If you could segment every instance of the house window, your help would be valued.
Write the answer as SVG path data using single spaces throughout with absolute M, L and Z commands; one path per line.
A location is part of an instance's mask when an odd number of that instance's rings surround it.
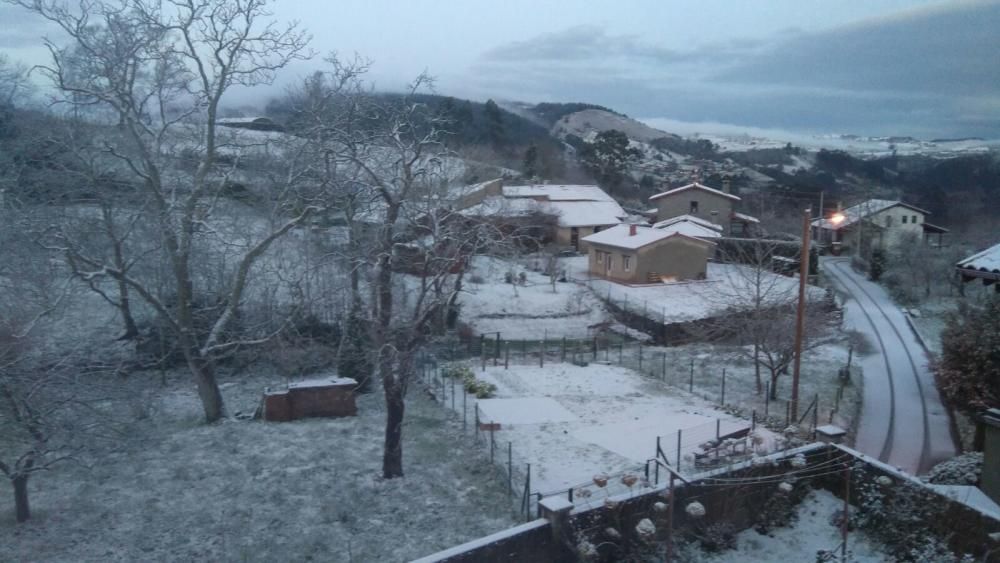
M 891 227 L 892 225 L 892 221 L 893 217 L 890 215 L 886 215 L 884 219 L 885 225 L 887 227 Z
M 912 215 L 911 218 L 911 222 L 915 224 L 918 223 L 917 217 L 916 215 Z
M 622 255 L 622 259 L 623 269 L 625 272 L 629 272 L 631 268 L 631 256 L 627 255 Z
M 699 205 L 698 206 L 698 201 L 694 200 L 690 202 L 689 214 L 697 214 Z
M 902 223 L 905 224 L 908 222 L 908 216 L 904 215 L 903 217 L 902 215 Z

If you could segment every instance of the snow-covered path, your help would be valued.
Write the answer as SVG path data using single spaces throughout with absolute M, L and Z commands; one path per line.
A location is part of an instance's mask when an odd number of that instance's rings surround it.
M 850 297 L 844 305 L 844 327 L 862 332 L 875 347 L 875 353 L 859 358 L 864 374 L 864 388 L 862 409 L 855 446 L 858 450 L 916 475 L 925 472 L 936 463 L 954 456 L 957 451 L 951 435 L 949 418 L 936 389 L 926 353 L 908 324 L 903 313 L 891 300 L 885 289 L 853 271 L 847 258 L 826 258 L 822 260 L 823 269 Z

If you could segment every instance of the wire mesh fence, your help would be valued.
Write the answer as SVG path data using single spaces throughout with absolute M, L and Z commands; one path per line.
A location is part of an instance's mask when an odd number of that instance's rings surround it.
M 541 499 L 561 495 L 574 502 L 592 501 L 658 484 L 666 474 L 664 466 L 692 475 L 744 461 L 759 451 L 777 451 L 779 444 L 763 442 L 755 431 L 760 425 L 787 435 L 791 426 L 798 438 L 813 439 L 818 425 L 825 422 L 820 415 L 822 408 L 818 395 L 802 400 L 797 418 L 792 416 L 791 401 L 786 398 L 773 398 L 768 382 L 763 393 L 747 388 L 746 381 L 729 379 L 726 369 L 712 370 L 706 362 L 694 357 L 685 358 L 669 348 L 652 346 L 613 332 L 587 329 L 539 339 L 506 339 L 502 333 L 482 334 L 471 333 L 427 346 L 418 363 L 421 380 L 428 392 L 460 421 L 464 432 L 479 444 L 497 472 L 497 478 L 505 480 L 516 509 L 526 520 L 537 516 Z M 593 480 L 555 489 L 544 490 L 532 481 L 532 460 L 514 441 L 504 438 L 498 424 L 480 417 L 479 398 L 458 379 L 444 375 L 442 368 L 457 361 L 477 372 L 526 366 L 543 368 L 547 365 L 571 363 L 582 366 L 593 363 L 629 368 L 642 376 L 702 398 L 732 413 L 743 416 L 745 420 L 721 419 L 695 427 L 675 429 L 666 428 L 655 444 L 650 443 L 650 458 L 643 463 Z

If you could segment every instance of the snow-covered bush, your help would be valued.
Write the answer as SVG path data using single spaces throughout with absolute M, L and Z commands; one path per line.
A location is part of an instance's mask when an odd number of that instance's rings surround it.
M 686 506 L 685 511 L 688 515 L 694 518 L 700 518 L 706 516 L 706 510 L 704 506 L 699 502 L 695 501 L 690 503 Z
M 635 527 L 636 532 L 640 540 L 648 542 L 655 540 L 656 528 L 653 522 L 647 518 L 643 518 Z
M 979 483 L 983 462 L 983 452 L 970 452 L 935 465 L 923 479 L 930 483 L 949 485 L 975 485 Z
M 884 545 L 887 551 L 901 561 L 959 561 L 963 560 L 950 552 L 945 542 L 935 532 L 931 525 L 945 517 L 946 505 L 939 496 L 928 488 L 904 481 L 885 485 L 884 475 L 876 475 L 862 466 L 855 466 L 852 478 L 857 484 L 854 492 L 856 509 L 850 515 L 850 526 L 862 530 L 874 540 Z

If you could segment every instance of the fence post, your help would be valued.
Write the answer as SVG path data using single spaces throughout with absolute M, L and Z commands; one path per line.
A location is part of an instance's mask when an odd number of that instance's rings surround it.
M 723 368 L 722 375 L 721 396 L 721 400 L 720 402 L 722 406 L 725 406 L 725 401 L 726 379 L 726 368 Z
M 508 442 L 508 483 L 509 493 L 513 495 L 512 480 L 512 442 Z
M 715 430 L 716 437 L 716 441 L 718 441 L 720 437 L 721 423 L 721 419 L 717 418 L 716 421 L 716 432 Z
M 682 430 L 678 428 L 677 437 L 676 470 L 680 472 L 681 458 Z
M 522 496 L 522 508 L 525 514 L 526 521 L 530 521 L 530 499 L 531 465 L 532 464 L 528 463 L 526 473 L 525 487 Z
M 505 349 L 504 366 L 505 370 L 508 369 L 509 364 L 510 348 L 510 341 L 506 341 L 505 345 Z
M 770 380 L 767 380 L 765 386 L 765 414 L 764 412 L 765 420 L 769 415 L 770 390 Z
M 565 335 L 562 339 L 561 352 L 561 362 L 565 363 L 566 357 L 566 338 Z
M 486 357 L 486 355 L 485 346 L 483 346 L 481 350 L 481 370 L 485 373 L 487 355 Z
M 493 464 L 495 457 L 495 423 L 491 421 L 489 424 L 490 432 L 490 463 Z
M 665 383 L 666 369 L 666 352 L 663 352 L 661 356 L 662 360 L 662 371 L 661 378 Z
M 593 361 L 597 362 L 598 346 L 598 340 L 596 334 L 593 338 L 592 350 L 593 354 Z
M 501 338 L 501 334 L 498 330 L 495 341 L 494 367 L 497 366 L 500 355 Z
M 818 396 L 818 392 L 814 398 L 813 424 L 812 436 L 812 440 L 815 441 L 816 437 L 817 430 L 818 424 L 818 413 L 819 409 Z
M 546 345 L 546 341 L 547 333 L 541 342 L 540 358 L 539 359 L 540 367 L 544 367 L 544 360 Z

